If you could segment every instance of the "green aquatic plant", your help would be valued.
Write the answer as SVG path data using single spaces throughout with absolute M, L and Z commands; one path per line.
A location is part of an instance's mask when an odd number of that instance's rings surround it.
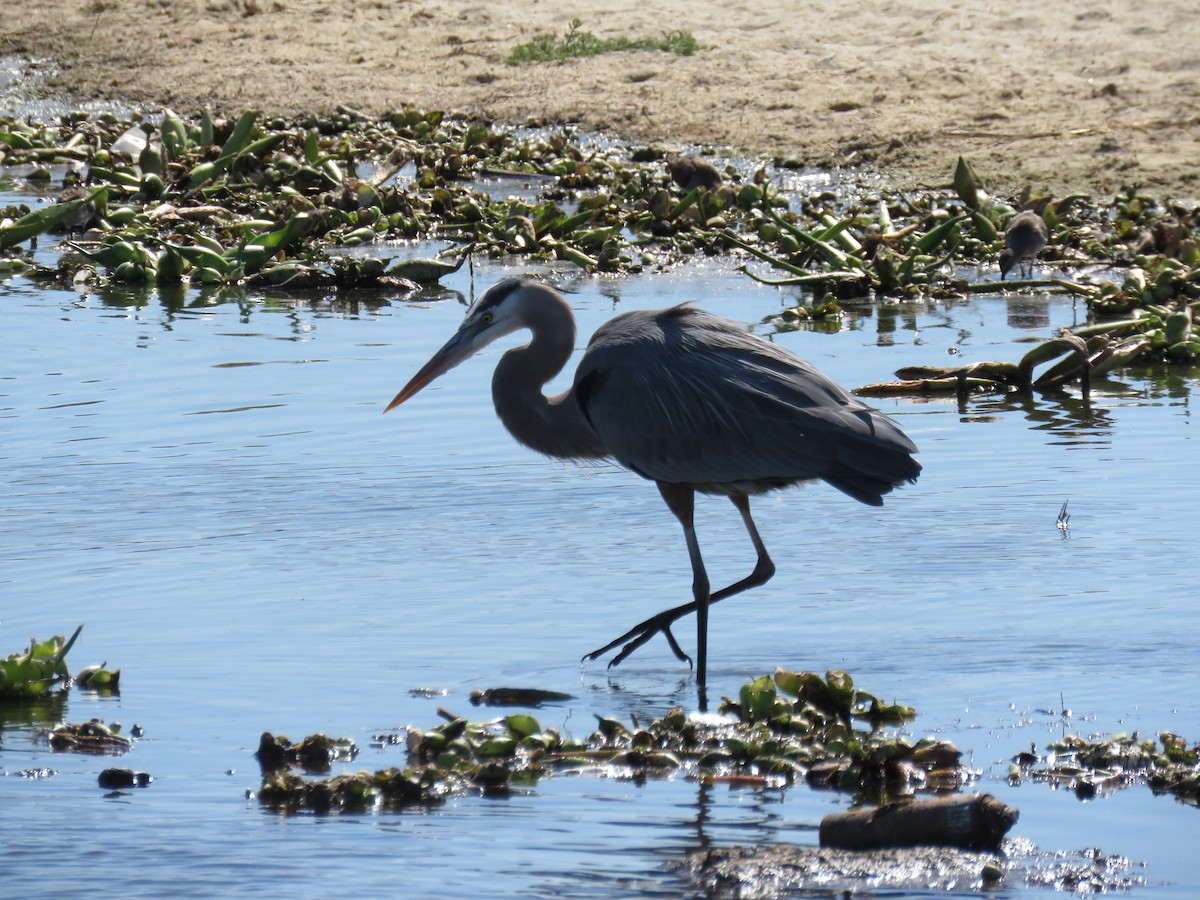
M 86 207 L 102 210 L 107 201 L 108 191 L 107 187 L 98 187 L 84 195 L 35 210 L 15 219 L 0 217 L 0 250 L 35 239 L 42 234 L 58 226 Z
M 55 694 L 62 694 L 73 684 L 91 691 L 115 693 L 119 688 L 120 670 L 108 670 L 107 663 L 87 666 L 72 679 L 65 657 L 75 643 L 83 629 L 81 624 L 68 639 L 60 634 L 41 642 L 33 637 L 27 650 L 10 654 L 7 658 L 0 659 L 0 700 L 29 700 L 35 698 L 43 698 L 55 688 L 61 688 Z
M 0 699 L 24 699 L 40 696 L 56 686 L 69 684 L 70 674 L 66 664 L 66 654 L 74 644 L 82 630 L 81 624 L 69 638 L 59 635 L 40 642 L 33 638 L 27 651 L 10 654 L 6 659 L 0 659 Z
M 185 304 L 187 291 L 203 290 L 210 303 L 235 288 L 374 290 L 407 295 L 451 272 L 472 254 L 571 265 L 590 273 L 629 273 L 678 265 L 697 255 L 732 256 L 753 280 L 801 289 L 800 302 L 773 318 L 776 328 L 838 328 L 842 303 L 857 298 L 952 299 L 1001 290 L 1067 291 L 1084 303 L 1108 343 L 1087 339 L 1092 374 L 1144 360 L 1189 363 L 1200 357 L 1194 306 L 1200 297 L 1200 210 L 1126 190 L 1104 203 L 1079 195 L 1033 198 L 1021 206 L 1039 211 L 1051 237 L 1038 268 L 1054 265 L 1071 273 L 1004 282 L 960 275 L 958 267 L 992 267 L 1004 243 L 1002 229 L 1017 210 L 989 194 L 980 173 L 960 158 L 947 189 L 904 192 L 783 191 L 768 160 L 747 171 L 727 163 L 704 185 L 679 185 L 670 174 L 671 155 L 658 148 L 586 141 L 571 131 L 522 132 L 404 106 L 377 118 L 343 107 L 326 116 L 265 117 L 250 110 L 233 117 L 181 117 L 168 110 L 156 119 L 77 113 L 45 125 L 0 115 L 0 153 L 5 164 L 83 166 L 84 182 L 42 209 L 0 209 L 0 277 L 27 277 L 58 285 L 147 285 Z M 991 390 L 1062 385 L 1075 376 L 1057 370 L 1032 378 L 1017 362 L 913 375 L 916 387 L 884 386 L 885 390 Z M 448 248 L 435 260 L 406 259 L 403 251 L 366 260 L 342 248 L 412 239 L 444 241 Z M 64 243 L 58 265 L 43 266 L 20 246 L 48 230 L 80 227 L 86 210 L 87 232 Z M 1103 277 L 1087 277 L 1097 264 L 1106 268 Z M 1082 355 L 1063 367 L 1082 370 Z M 523 181 L 519 194 L 509 190 L 513 178 Z M 1129 320 L 1140 324 L 1122 332 L 1116 326 Z
M 1185 803 L 1200 806 L 1200 743 L 1189 744 L 1182 736 L 1164 730 L 1154 738 L 1122 733 L 1103 737 L 1068 735 L 1049 744 L 1045 756 L 1040 758 L 1035 752 L 1023 753 L 1014 758 L 1009 770 L 1009 783 L 1019 784 L 1027 777 L 1034 781 L 1067 787 L 1084 799 L 1111 793 L 1118 789 L 1141 783 L 1149 785 L 1155 793 L 1166 793 Z
M 564 60 L 569 58 L 594 56 L 611 52 L 634 50 L 664 51 L 682 56 L 690 56 L 707 48 L 696 40 L 691 33 L 677 30 L 664 33 L 660 38 L 631 39 L 626 37 L 600 38 L 589 31 L 582 30 L 583 21 L 573 18 L 566 33 L 561 37 L 549 34 L 537 34 L 531 41 L 515 46 L 503 61 L 511 65 Z
M 428 729 L 407 728 L 408 765 L 370 773 L 340 774 L 318 783 L 289 771 L 304 764 L 285 741 L 264 734 L 258 754 L 265 773 L 259 796 L 263 804 L 282 809 L 368 808 L 375 805 L 429 804 L 463 793 L 501 794 L 559 771 L 634 778 L 685 775 L 708 781 L 782 786 L 799 780 L 873 799 L 926 784 L 952 789 L 971 777 L 959 764 L 959 751 L 946 742 L 927 740 L 914 743 L 882 729 L 912 720 L 912 708 L 890 704 L 856 687 L 848 672 L 802 673 L 781 670 L 743 685 L 736 700 L 725 698 L 719 718 L 694 718 L 678 707 L 645 724 L 598 716 L 595 731 L 581 739 L 543 725 L 529 713 L 516 713 L 488 722 L 475 722 L 441 709 L 443 723 Z M 338 744 L 318 734 L 298 746 L 314 745 L 320 763 L 330 762 L 329 748 Z

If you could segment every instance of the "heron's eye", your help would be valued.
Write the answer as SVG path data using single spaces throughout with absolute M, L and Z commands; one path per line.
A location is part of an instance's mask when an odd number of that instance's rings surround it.
M 483 325 L 488 325 L 492 323 L 494 317 L 491 312 L 485 312 L 480 316 L 480 320 Z

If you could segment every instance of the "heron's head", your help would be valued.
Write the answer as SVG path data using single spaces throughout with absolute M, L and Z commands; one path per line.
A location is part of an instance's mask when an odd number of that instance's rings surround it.
M 523 294 L 539 284 L 519 277 L 507 277 L 485 290 L 470 307 L 457 331 L 450 339 L 416 374 L 386 407 L 385 412 L 389 411 L 407 400 L 439 376 L 453 368 L 494 341 L 520 328 L 525 324 L 521 311 L 521 301 Z

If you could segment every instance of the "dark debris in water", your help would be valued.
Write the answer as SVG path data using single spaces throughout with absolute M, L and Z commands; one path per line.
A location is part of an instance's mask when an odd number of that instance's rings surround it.
M 140 788 L 149 786 L 153 780 L 152 776 L 144 772 L 139 772 L 126 768 L 109 768 L 102 771 L 98 778 L 98 782 L 101 787 L 114 790 L 136 787 Z
M 853 850 L 921 846 L 948 846 L 971 850 L 999 850 L 1004 837 L 1018 819 L 1018 811 L 986 793 L 975 792 L 968 794 L 952 794 L 931 798 L 909 798 L 875 807 L 859 807 L 825 816 L 820 825 L 819 836 L 822 847 Z
M 560 692 L 529 688 L 512 688 L 500 687 L 472 691 L 469 698 L 472 705 L 499 706 L 520 706 L 537 708 L 546 703 L 563 702 L 574 699 L 573 695 Z
M 334 739 L 322 734 L 314 734 L 297 743 L 293 742 L 285 736 L 275 736 L 265 731 L 261 736 L 259 746 L 255 755 L 265 773 L 284 769 L 290 766 L 297 766 L 309 772 L 318 773 L 328 772 L 334 762 L 350 762 L 357 757 L 360 748 L 349 738 Z
M 1146 883 L 1138 865 L 1123 857 L 1106 855 L 1097 850 L 1052 853 L 1039 850 L 1025 840 L 1005 840 L 1001 853 L 993 853 L 926 847 L 864 851 L 853 851 L 791 845 L 719 848 L 698 851 L 672 866 L 708 898 L 772 897 L 816 891 L 822 896 L 842 892 L 915 890 L 925 892 L 964 893 L 1005 889 L 1038 888 L 1090 894 L 1124 891 Z
M 122 754 L 129 751 L 133 745 L 132 739 L 120 735 L 121 723 L 105 723 L 99 719 L 93 718 L 87 722 L 78 724 L 61 723 L 47 733 L 47 739 L 53 750 L 61 752 L 77 752 L 99 754 Z
M 293 812 L 304 810 L 319 812 L 365 812 L 379 807 L 394 808 L 416 805 L 431 805 L 442 801 L 458 789 L 455 778 L 437 778 L 406 769 L 391 768 L 380 771 L 340 774 L 327 779 L 309 780 L 289 771 L 276 771 L 266 776 L 258 794 L 259 801 L 266 806 L 282 811 Z
M 1049 745 L 1047 755 L 1042 759 L 1032 752 L 1019 754 L 1010 767 L 1009 781 L 1017 784 L 1025 778 L 1073 790 L 1080 799 L 1086 800 L 1109 794 L 1121 788 L 1137 784 L 1146 784 L 1156 793 L 1166 793 L 1187 804 L 1200 807 L 1200 742 L 1189 745 L 1185 738 L 1164 730 L 1154 739 L 1125 734 L 1091 738 L 1069 735 Z

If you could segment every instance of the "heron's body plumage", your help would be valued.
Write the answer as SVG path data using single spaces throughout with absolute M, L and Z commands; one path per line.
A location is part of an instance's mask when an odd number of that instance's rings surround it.
M 578 460 L 610 458 L 653 482 L 683 527 L 693 573 L 693 601 L 659 613 L 585 658 L 593 659 L 621 645 L 610 666 L 620 662 L 654 635 L 662 632 L 679 658 L 688 660 L 669 629 L 675 620 L 694 611 L 697 619 L 697 674 L 702 709 L 705 703 L 707 619 L 710 604 L 766 582 L 776 571 L 750 514 L 749 496 L 820 479 L 864 503 L 877 506 L 894 487 L 916 480 L 921 470 L 913 443 L 890 418 L 850 394 L 805 360 L 735 323 L 687 305 L 620 314 L 595 332 L 579 364 L 570 390 L 548 398 L 543 389 L 564 367 L 574 351 L 576 327 L 569 304 L 552 288 L 525 278 L 505 278 L 484 292 L 469 309 L 460 328 L 399 393 L 387 409 L 404 402 L 438 376 L 502 336 L 523 329 L 532 334 L 529 343 L 504 352 L 491 381 L 496 414 L 515 439 L 531 449 L 553 457 Z M 738 509 L 758 557 L 750 576 L 712 593 L 693 525 L 694 493 L 725 494 Z

